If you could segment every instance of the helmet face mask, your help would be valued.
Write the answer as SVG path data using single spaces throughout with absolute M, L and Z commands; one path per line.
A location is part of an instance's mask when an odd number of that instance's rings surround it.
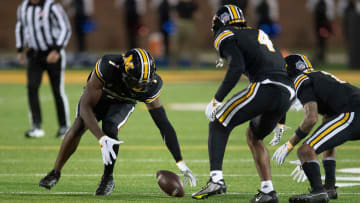
M 153 82 L 154 74 L 156 70 L 154 60 L 148 52 L 143 49 L 138 48 L 136 49 L 132 49 L 127 52 L 123 57 L 124 61 L 124 70 L 122 76 L 123 81 L 128 88 L 136 92 L 143 92 L 147 91 L 149 87 Z

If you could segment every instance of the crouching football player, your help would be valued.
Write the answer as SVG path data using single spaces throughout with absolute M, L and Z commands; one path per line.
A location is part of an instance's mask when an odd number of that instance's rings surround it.
M 329 198 L 336 199 L 337 197 L 335 185 L 335 153 L 334 148 L 350 140 L 360 140 L 360 89 L 346 82 L 341 80 L 329 73 L 322 71 L 315 71 L 306 57 L 302 55 L 291 55 L 286 58 L 288 74 L 294 81 L 297 97 L 303 105 L 305 113 L 304 119 L 295 133 L 289 141 L 275 152 L 274 157 L 278 163 L 282 163 L 285 158 L 296 144 L 306 137 L 318 121 L 318 114 L 323 115 L 324 119 L 322 123 L 306 140 L 298 149 L 298 156 L 302 164 L 302 168 L 310 182 L 311 188 L 311 193 L 292 196 L 289 200 L 292 203 L 309 202 L 313 203 L 320 202 L 328 202 Z M 325 185 L 322 184 L 320 169 L 320 165 L 317 159 L 317 155 L 326 151 L 325 155 L 326 165 L 324 164 L 326 175 Z
M 159 75 L 155 74 L 156 69 L 154 61 L 152 57 L 147 51 L 138 48 L 130 50 L 124 55 L 106 55 L 97 61 L 95 69 L 91 73 L 79 102 L 77 112 L 77 117 L 72 126 L 68 131 L 63 141 L 56 161 L 53 169 L 40 181 L 39 185 L 50 190 L 60 179 L 61 170 L 66 162 L 75 151 L 80 141 L 81 137 L 88 128 L 100 143 L 104 167 L 104 172 L 99 185 L 94 195 L 107 195 L 111 194 L 114 188 L 113 175 L 113 170 L 121 141 L 119 141 L 117 135 L 120 128 L 124 126 L 129 117 L 134 110 L 137 101 L 144 102 L 157 127 L 159 128 L 162 137 L 164 141 L 176 162 L 177 166 L 184 175 L 185 180 L 189 180 L 191 186 L 195 186 L 197 179 L 183 161 L 175 130 L 169 121 L 160 100 L 160 92 L 162 85 L 162 81 Z M 102 129 L 97 123 L 102 120 Z

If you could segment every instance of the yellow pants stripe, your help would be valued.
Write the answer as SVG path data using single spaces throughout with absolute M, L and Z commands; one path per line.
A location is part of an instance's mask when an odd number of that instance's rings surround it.
M 310 141 L 310 146 L 312 147 L 324 137 L 330 133 L 335 129 L 340 126 L 344 124 L 349 118 L 350 113 L 345 113 L 345 114 L 344 118 L 339 121 L 335 123 L 325 130 L 317 137 L 311 142 Z
M 238 105 L 243 102 L 253 94 L 255 87 L 257 84 L 258 83 L 253 83 L 250 88 L 250 91 L 242 97 L 237 100 L 229 107 L 228 107 L 221 117 L 219 118 L 219 122 L 222 123 L 233 109 Z

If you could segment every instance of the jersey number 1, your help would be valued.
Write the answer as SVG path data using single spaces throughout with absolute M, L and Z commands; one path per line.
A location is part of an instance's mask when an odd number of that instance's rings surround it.
M 259 30 L 258 39 L 259 43 L 262 45 L 266 46 L 269 51 L 271 52 L 275 52 L 275 50 L 272 42 L 269 38 L 267 34 L 261 30 Z

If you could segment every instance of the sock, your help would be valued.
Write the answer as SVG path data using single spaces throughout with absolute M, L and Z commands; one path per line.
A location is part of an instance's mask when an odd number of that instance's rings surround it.
M 223 172 L 220 170 L 214 170 L 210 172 L 210 176 L 213 182 L 218 182 L 223 179 Z
M 320 170 L 320 165 L 318 161 L 316 160 L 311 160 L 313 161 L 308 161 L 303 164 L 302 167 L 304 171 L 310 182 L 312 188 L 312 192 L 320 192 L 324 191 L 324 189 L 322 185 Z
M 328 157 L 330 158 L 323 159 L 323 166 L 325 170 L 325 188 L 330 188 L 335 187 L 336 178 L 335 177 L 336 159 L 332 157 Z
M 268 181 L 261 181 L 261 191 L 264 193 L 268 193 L 274 190 L 273 185 L 271 180 L 266 180 Z
M 115 164 L 116 160 L 115 160 L 111 158 L 112 160 L 112 164 L 106 165 L 104 165 L 104 174 L 102 175 L 107 176 L 111 176 L 113 175 L 113 171 Z M 119 146 L 120 145 L 114 145 L 113 148 L 116 155 L 118 154 Z

